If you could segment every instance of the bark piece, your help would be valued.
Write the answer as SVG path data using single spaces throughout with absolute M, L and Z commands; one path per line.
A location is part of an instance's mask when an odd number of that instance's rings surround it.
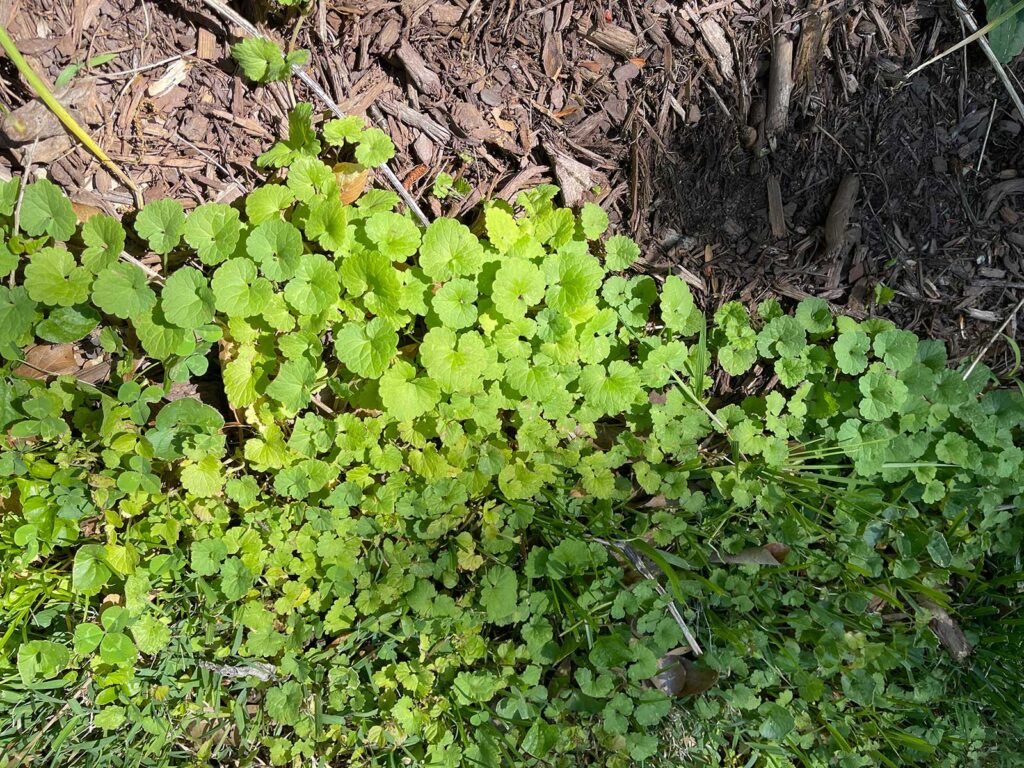
M 565 60 L 563 49 L 563 42 L 561 34 L 557 29 L 545 34 L 545 38 L 541 53 L 543 69 L 546 75 L 553 80 L 558 78 L 564 68 Z
M 850 218 L 855 205 L 860 186 L 859 177 L 852 173 L 846 175 L 840 183 L 828 213 L 825 225 L 825 239 L 828 257 L 834 257 L 842 251 L 845 245 Z
M 725 32 L 720 24 L 712 17 L 698 17 L 687 9 L 701 34 L 705 43 L 713 56 L 717 64 L 718 71 L 723 81 L 730 83 L 734 81 L 735 75 L 732 50 Z
M 219 56 L 219 46 L 213 33 L 204 27 L 200 27 L 198 30 L 196 56 L 201 59 L 206 60 L 216 60 Z
M 601 49 L 624 58 L 630 58 L 635 55 L 638 43 L 638 37 L 630 30 L 611 24 L 599 24 L 590 31 L 586 36 L 588 40 Z
M 767 136 L 769 140 L 783 134 L 787 130 L 791 95 L 793 88 L 792 71 L 794 42 L 787 36 L 779 34 L 774 40 L 769 79 L 769 86 L 765 127 Z
M 403 40 L 396 51 L 396 56 L 408 75 L 410 80 L 416 89 L 429 96 L 439 96 L 442 90 L 441 82 L 437 74 L 430 69 L 422 57 L 407 40 Z
M 799 86 L 811 81 L 827 42 L 829 29 L 832 23 L 833 14 L 831 4 L 825 6 L 824 0 L 808 0 L 796 53 L 795 62 L 792 79 L 795 85 Z
M 776 175 L 770 175 L 767 180 L 768 212 L 769 222 L 773 237 L 777 239 L 785 238 L 788 234 L 785 218 L 784 207 L 779 179 Z
M 403 103 L 382 98 L 378 103 L 382 110 L 409 126 L 420 130 L 438 144 L 446 146 L 450 144 L 452 136 L 450 130 L 426 115 Z

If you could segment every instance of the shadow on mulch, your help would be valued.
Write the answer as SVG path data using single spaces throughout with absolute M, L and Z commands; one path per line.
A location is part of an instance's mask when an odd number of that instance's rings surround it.
M 1022 158 L 1021 121 L 981 52 L 971 52 L 965 60 L 952 56 L 905 83 L 889 62 L 873 62 L 857 71 L 858 89 L 850 94 L 822 94 L 836 79 L 819 80 L 818 97 L 807 96 L 775 150 L 762 157 L 742 147 L 733 120 L 721 121 L 715 129 L 686 129 L 675 134 L 659 182 L 659 198 L 672 204 L 658 206 L 655 230 L 676 230 L 686 236 L 667 240 L 669 257 L 695 273 L 715 278 L 714 299 L 758 298 L 771 292 L 796 299 L 808 294 L 823 297 L 852 314 L 874 311 L 918 332 L 948 340 L 955 354 L 966 355 L 983 344 L 1016 303 L 1024 284 L 1020 203 L 1024 185 L 1017 177 Z M 859 178 L 860 192 L 843 251 L 829 252 L 822 229 L 841 178 L 849 173 Z M 788 235 L 779 238 L 769 227 L 768 186 L 773 177 L 778 180 Z M 892 289 L 896 295 L 886 307 L 872 304 L 876 286 Z M 1013 356 L 1007 347 L 997 364 L 1011 365 Z M 761 81 L 755 85 L 755 100 L 767 87 Z

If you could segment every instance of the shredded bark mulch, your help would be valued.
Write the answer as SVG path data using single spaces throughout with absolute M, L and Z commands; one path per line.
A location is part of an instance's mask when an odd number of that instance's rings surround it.
M 542 182 L 558 183 L 568 205 L 592 199 L 609 209 L 616 229 L 638 238 L 648 272 L 682 274 L 710 310 L 730 299 L 823 297 L 853 315 L 881 314 L 912 330 L 946 339 L 957 356 L 978 351 L 1016 304 L 1024 284 L 1021 162 L 1024 121 L 976 45 L 936 63 L 908 81 L 904 74 L 966 34 L 946 0 L 720 0 L 716 2 L 521 0 L 506 2 L 414 0 L 312 1 L 305 17 L 249 2 L 234 6 L 281 43 L 310 49 L 312 74 L 345 110 L 382 123 L 399 148 L 391 167 L 431 214 L 465 215 L 484 198 L 506 197 Z M 227 49 L 238 34 L 197 0 L 150 2 L 127 0 L 0 0 L 0 19 L 36 68 L 53 80 L 68 66 L 114 52 L 112 61 L 78 71 L 65 98 L 114 159 L 145 189 L 146 200 L 170 195 L 189 205 L 211 200 L 230 202 L 257 182 L 251 160 L 282 132 L 289 107 L 306 96 L 297 83 L 252 87 L 242 81 Z M 35 138 L 0 151 L 0 170 L 46 169 L 78 202 L 113 212 L 127 210 L 131 197 L 94 159 L 51 126 Z M 0 63 L 0 99 L 8 109 L 24 104 L 29 94 L 5 60 Z M 473 191 L 463 199 L 438 201 L 429 192 L 441 171 L 466 179 Z M 986 359 L 998 370 L 1013 367 L 1012 348 L 999 342 Z M 896 296 L 883 307 L 873 300 L 887 289 Z M 1020 337 L 1017 320 L 1005 332 Z

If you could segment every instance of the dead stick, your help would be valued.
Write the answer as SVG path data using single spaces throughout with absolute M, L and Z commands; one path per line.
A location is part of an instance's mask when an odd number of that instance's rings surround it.
M 1010 80 L 1004 68 L 997 58 L 986 37 L 983 35 L 978 38 L 978 42 L 995 70 L 998 77 L 1005 87 L 1020 115 L 1024 118 L 1024 106 L 1020 96 Z M 975 34 L 978 30 L 978 26 L 971 11 L 964 5 L 963 0 L 953 0 L 954 8 L 961 19 L 970 31 Z
M 964 374 L 963 380 L 967 380 L 984 357 L 1015 316 L 1024 306 L 1024 296 L 1022 298 L 985 345 Z
M 825 225 L 825 239 L 828 256 L 838 254 L 842 249 L 845 242 L 850 217 L 856 201 L 860 186 L 859 177 L 851 172 L 842 178 L 828 213 Z
M 790 103 L 793 86 L 792 70 L 794 45 L 792 39 L 781 33 L 774 38 L 773 51 L 770 67 L 769 88 L 765 129 L 769 139 L 782 134 L 787 129 Z
M 378 169 L 408 207 L 424 225 L 429 225 L 429 220 L 416 201 L 393 172 L 388 165 L 383 165 Z M 252 23 L 220 0 L 203 0 L 204 4 L 254 37 L 266 39 Z M 292 71 L 338 118 L 342 118 L 346 115 L 337 104 L 315 80 L 303 68 L 293 64 Z
M 769 222 L 773 237 L 780 239 L 786 237 L 788 233 L 785 219 L 785 215 L 779 176 L 772 174 L 767 178 L 767 187 Z

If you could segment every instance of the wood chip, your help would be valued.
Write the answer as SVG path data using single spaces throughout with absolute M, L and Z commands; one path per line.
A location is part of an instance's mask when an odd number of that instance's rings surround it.
M 558 78 L 561 73 L 565 63 L 562 38 L 561 33 L 556 30 L 546 34 L 541 54 L 542 63 L 545 74 L 553 80 Z
M 220 58 L 220 47 L 213 33 L 204 27 L 200 27 L 198 31 L 196 51 L 196 55 L 199 59 L 210 61 Z
M 973 649 L 959 625 L 945 610 L 930 600 L 924 599 L 921 604 L 930 611 L 933 617 L 930 623 L 930 627 L 939 641 L 957 663 L 964 663 L 971 654 Z
M 790 101 L 793 88 L 792 71 L 794 45 L 792 39 L 785 35 L 779 34 L 774 38 L 770 70 L 765 131 L 769 141 L 781 135 L 788 129 Z
M 785 219 L 784 206 L 779 178 L 773 174 L 767 178 L 767 187 L 769 222 L 773 237 L 780 239 L 787 237 L 788 233 Z
M 856 174 L 851 173 L 846 175 L 841 181 L 828 213 L 825 225 L 825 239 L 828 257 L 833 258 L 841 252 L 845 245 L 850 217 L 854 208 L 860 185 L 859 178 Z
M 824 0 L 808 0 L 796 53 L 796 59 L 792 79 L 797 87 L 814 81 L 813 74 L 817 71 L 818 63 L 827 44 L 829 30 L 833 20 L 832 4 L 825 4 Z
M 599 48 L 627 59 L 633 57 L 636 53 L 638 42 L 637 36 L 629 30 L 612 24 L 599 24 L 588 32 L 586 38 Z
M 721 25 L 713 18 L 709 16 L 699 17 L 691 10 L 687 9 L 700 32 L 710 52 L 714 55 L 721 78 L 728 83 L 733 82 L 735 78 L 732 49 Z
M 378 104 L 382 110 L 409 126 L 418 129 L 428 136 L 436 143 L 447 146 L 451 143 L 452 135 L 450 130 L 423 113 L 414 109 L 406 104 L 388 99 L 379 99 Z
M 410 80 L 416 89 L 429 96 L 439 96 L 442 90 L 441 82 L 437 74 L 429 68 L 423 58 L 411 45 L 407 40 L 403 40 L 396 51 L 396 56 L 408 75 Z

